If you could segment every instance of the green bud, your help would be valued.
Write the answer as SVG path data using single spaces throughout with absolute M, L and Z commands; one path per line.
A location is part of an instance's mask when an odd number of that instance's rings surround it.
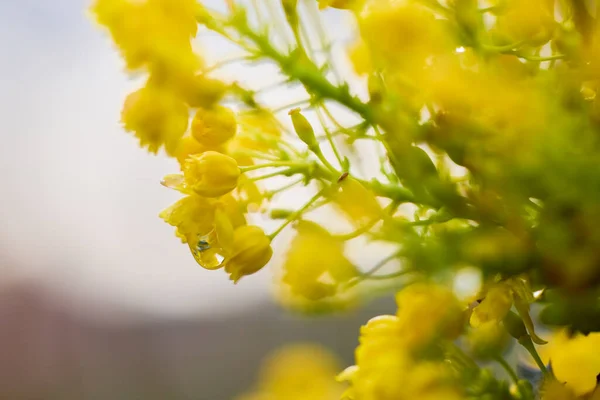
M 293 210 L 281 209 L 274 209 L 270 211 L 270 217 L 273 219 L 287 219 L 292 213 L 293 215 Z
M 313 128 L 306 118 L 302 115 L 299 108 L 291 109 L 289 113 L 291 117 L 292 121 L 295 131 L 299 138 L 311 148 L 318 148 L 318 143 Z
M 526 329 L 525 325 L 520 317 L 516 313 L 509 311 L 503 321 L 504 326 L 510 335 L 517 339 L 519 339 L 528 335 L 527 329 Z

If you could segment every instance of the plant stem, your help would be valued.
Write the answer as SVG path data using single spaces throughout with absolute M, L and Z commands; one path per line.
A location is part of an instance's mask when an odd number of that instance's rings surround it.
M 289 216 L 283 224 L 275 231 L 268 236 L 271 241 L 288 225 L 299 218 L 312 204 L 322 197 L 325 192 L 331 188 L 327 186 L 318 192 L 305 204 L 301 208 L 297 210 Z
M 518 383 L 519 379 L 515 371 L 501 355 L 494 356 L 494 360 L 499 363 L 506 372 L 507 372 L 510 377 L 514 382 L 514 383 Z

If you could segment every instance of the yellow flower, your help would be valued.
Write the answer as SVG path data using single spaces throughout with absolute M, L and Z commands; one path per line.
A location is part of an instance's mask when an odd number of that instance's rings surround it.
M 427 283 L 417 283 L 409 286 L 401 290 L 396 296 L 398 307 L 397 314 L 402 331 L 403 339 L 408 347 L 418 352 L 438 338 L 453 339 L 459 335 L 463 327 L 463 314 L 461 305 L 450 289 L 438 285 Z
M 565 383 L 567 387 L 574 391 L 577 396 L 587 394 L 592 392 L 596 386 L 596 378 L 600 373 L 600 333 L 591 333 L 586 336 L 580 334 L 576 334 L 569 336 L 566 331 L 559 331 L 550 341 L 548 353 L 553 372 L 559 382 Z
M 184 173 L 185 181 L 188 187 L 199 195 L 207 197 L 218 197 L 232 191 L 237 185 L 240 174 L 240 170 L 235 160 L 229 156 L 213 151 L 207 151 L 199 155 L 193 155 L 188 158 L 184 165 Z
M 289 345 L 277 350 L 266 358 L 259 374 L 259 380 L 256 390 L 248 396 L 237 400 L 253 399 L 318 400 L 339 400 L 343 387 L 333 379 L 340 367 L 337 359 L 325 349 L 313 344 L 298 343 L 298 344 Z
M 208 77 L 202 74 L 200 74 L 183 83 L 179 88 L 178 92 L 190 107 L 205 108 L 212 108 L 223 96 L 227 89 L 227 84 L 219 80 Z
M 421 74 L 427 58 L 442 52 L 453 51 L 453 46 L 449 40 L 450 36 L 445 31 L 444 24 L 427 8 L 411 1 L 403 1 L 386 0 L 382 1 L 371 1 L 358 17 L 361 36 L 369 48 L 374 64 L 378 67 L 387 67 L 394 72 L 398 71 L 411 77 L 415 77 Z
M 129 69 L 136 70 L 144 67 L 154 75 L 163 77 L 171 80 L 179 78 L 190 79 L 200 65 L 200 60 L 192 51 L 190 39 L 196 34 L 197 26 L 195 16 L 198 5 L 194 0 L 147 0 L 143 1 L 125 0 L 97 0 L 91 8 L 98 22 L 108 28 L 114 41 L 120 49 Z
M 474 327 L 478 327 L 486 323 L 491 322 L 499 323 L 506 316 L 513 304 L 513 298 L 511 288 L 505 283 L 499 283 L 489 288 L 483 301 L 477 306 L 475 308 L 470 318 L 470 324 Z
M 230 279 L 236 283 L 244 276 L 250 275 L 255 273 L 264 267 L 272 257 L 273 251 L 271 247 L 269 238 L 260 227 L 249 225 L 245 225 L 236 229 L 233 233 L 231 248 L 231 252 L 224 261 L 225 271 L 230 274 Z
M 209 199 L 194 194 L 190 194 L 164 210 L 158 215 L 167 223 L 177 228 L 177 234 L 186 242 L 195 244 L 198 238 L 208 234 L 213 228 L 215 207 L 215 203 Z
M 229 142 L 228 152 L 241 163 L 243 159 L 245 165 L 251 165 L 252 161 L 251 157 L 244 155 L 245 151 L 249 150 L 263 152 L 278 148 L 281 137 L 281 130 L 278 122 L 274 116 L 269 112 L 265 110 L 256 110 L 239 115 L 239 127 L 238 132 L 234 139 Z
M 540 389 L 540 400 L 577 400 L 577 397 L 573 391 L 569 387 L 555 379 L 549 378 L 543 382 Z
M 346 370 L 337 379 L 350 380 L 351 388 L 348 393 L 351 398 L 358 400 L 409 400 L 425 398 L 430 399 L 460 399 L 460 393 L 456 388 L 450 368 L 442 362 L 432 361 L 425 362 L 413 357 L 412 350 L 404 340 L 405 328 L 400 318 L 396 316 L 383 315 L 372 319 L 361 328 L 358 347 L 356 351 L 356 366 Z
M 505 11 L 499 15 L 497 26 L 499 31 L 509 36 L 512 41 L 526 40 L 535 45 L 541 45 L 551 39 L 554 28 L 556 24 L 553 17 L 550 3 L 544 0 L 530 0 L 526 1 L 516 0 L 509 0 L 503 6 Z
M 367 189 L 358 181 L 351 177 L 348 177 L 340 183 L 331 197 L 333 201 L 350 219 L 354 223 L 359 226 L 364 226 L 374 222 L 380 220 L 383 214 L 383 211 L 374 193 Z
M 236 132 L 237 126 L 235 116 L 232 110 L 226 107 L 218 105 L 207 109 L 199 108 L 192 122 L 191 129 L 192 136 L 202 145 L 209 147 L 213 147 L 221 145 L 234 137 Z
M 339 285 L 347 282 L 357 275 L 357 270 L 344 255 L 343 242 L 335 238 L 327 231 L 316 223 L 304 220 L 298 222 L 296 227 L 297 235 L 292 241 L 283 266 L 283 282 L 288 285 L 293 293 L 311 300 L 319 300 L 335 294 Z
M 125 129 L 133 133 L 139 138 L 141 147 L 147 147 L 150 152 L 155 153 L 163 146 L 169 154 L 173 154 L 177 149 L 179 141 L 186 131 L 188 124 L 188 110 L 186 105 L 168 91 L 152 86 L 146 86 L 128 96 L 123 107 L 121 119 Z
M 177 159 L 182 169 L 184 165 L 186 160 L 193 155 L 198 155 L 207 151 L 211 150 L 223 153 L 225 152 L 223 147 L 218 147 L 214 148 L 201 145 L 194 137 L 186 135 L 180 140 L 174 155 Z

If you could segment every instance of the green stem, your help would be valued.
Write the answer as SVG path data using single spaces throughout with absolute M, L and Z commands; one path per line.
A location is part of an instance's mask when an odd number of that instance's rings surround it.
M 318 145 L 314 147 L 313 146 L 309 147 L 309 150 L 311 150 L 323 164 L 327 168 L 333 173 L 337 175 L 341 175 L 341 174 L 327 159 L 322 152 L 319 146 Z
M 275 161 L 267 163 L 239 167 L 240 171 L 243 173 L 264 168 L 287 167 L 300 167 L 308 165 L 302 162 L 286 161 Z
M 256 182 L 257 181 L 268 179 L 277 176 L 286 176 L 293 173 L 298 173 L 302 171 L 297 168 L 287 168 L 289 169 L 276 171 L 275 172 L 263 175 L 256 177 L 250 178 L 250 181 Z
M 537 365 L 544 375 L 548 375 L 550 374 L 538 353 L 529 335 L 522 336 L 518 341 L 529 353 L 532 357 Z
M 515 371 L 501 355 L 494 356 L 494 360 L 499 363 L 502 367 L 508 374 L 513 381 L 514 383 L 518 383 L 519 379 Z
M 289 216 L 283 224 L 275 231 L 268 236 L 271 241 L 286 227 L 291 223 L 296 220 L 308 209 L 309 209 L 312 204 L 322 197 L 325 192 L 331 188 L 327 186 L 322 189 L 316 194 L 305 204 L 299 209 Z

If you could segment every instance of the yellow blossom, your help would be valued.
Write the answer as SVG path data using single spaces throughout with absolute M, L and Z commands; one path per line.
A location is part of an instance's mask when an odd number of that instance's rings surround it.
M 207 234 L 213 229 L 215 203 L 209 199 L 194 194 L 190 194 L 164 210 L 160 213 L 160 217 L 169 224 L 177 228 L 178 235 L 186 242 L 195 244 L 198 238 Z
M 263 363 L 260 371 L 258 384 L 255 391 L 237 400 L 255 399 L 316 400 L 339 400 L 343 387 L 333 379 L 340 368 L 338 360 L 325 349 L 313 344 L 298 343 L 283 347 L 267 357 Z
M 586 336 L 579 334 L 575 334 L 571 336 L 565 331 L 561 331 L 554 335 L 549 345 L 550 347 L 548 351 L 549 360 L 552 366 L 552 370 L 558 381 L 564 383 L 578 396 L 591 393 L 597 385 L 596 377 L 600 374 L 600 333 L 591 333 Z
M 488 322 L 492 321 L 498 323 L 506 316 L 512 306 L 513 302 L 512 292 L 509 286 L 505 283 L 499 283 L 488 289 L 484 299 L 473 311 L 470 320 L 470 324 L 474 327 L 478 327 Z
M 420 74 L 428 57 L 444 52 L 453 51 L 453 47 L 443 25 L 429 9 L 413 1 L 401 1 L 385 0 L 383 1 L 371 1 L 359 17 L 359 26 L 361 35 L 369 48 L 374 64 L 379 67 L 388 67 L 414 78 Z
M 335 191 L 331 196 L 334 204 L 340 208 L 352 222 L 359 226 L 365 226 L 381 219 L 383 214 L 383 211 L 374 193 L 367 189 L 362 184 L 352 177 L 348 177 L 339 183 L 339 187 L 335 187 Z
M 176 76 L 187 80 L 192 77 L 200 65 L 200 60 L 192 51 L 190 39 L 196 34 L 197 28 L 195 17 L 197 6 L 196 0 L 97 0 L 91 8 L 99 23 L 108 28 L 114 41 L 120 49 L 129 69 L 136 70 L 144 67 L 154 75 L 166 77 L 172 81 Z
M 344 255 L 343 242 L 337 239 L 322 227 L 315 223 L 303 220 L 298 222 L 296 227 L 297 235 L 292 241 L 283 266 L 283 280 L 291 289 L 293 293 L 311 300 L 318 300 L 335 294 L 339 285 L 348 281 L 357 275 L 356 269 Z M 320 249 L 318 252 L 313 249 Z
M 503 11 L 499 16 L 497 26 L 499 31 L 509 36 L 512 41 L 527 40 L 530 44 L 541 45 L 551 39 L 552 33 L 555 26 L 554 17 L 550 8 L 548 0 L 530 0 L 526 1 L 516 0 L 510 0 L 505 2 Z
M 230 254 L 226 256 L 224 263 L 225 271 L 230 274 L 230 279 L 237 283 L 242 277 L 256 273 L 265 266 L 272 257 L 273 251 L 270 244 L 270 240 L 260 227 L 249 225 L 238 227 L 233 233 Z
M 168 91 L 158 87 L 146 86 L 128 96 L 123 107 L 121 119 L 126 130 L 134 133 L 139 140 L 142 147 L 147 147 L 149 151 L 155 153 L 163 146 L 169 154 L 173 154 L 178 147 L 180 138 L 184 135 L 188 125 L 188 110 L 186 105 Z
M 436 338 L 454 339 L 461 333 L 463 326 L 463 311 L 459 302 L 450 289 L 443 286 L 427 283 L 417 283 L 403 289 L 396 295 L 399 323 L 403 330 L 403 337 L 409 347 L 418 351 L 429 344 Z
M 199 195 L 207 197 L 217 197 L 232 191 L 237 185 L 240 174 L 240 170 L 235 160 L 229 156 L 213 151 L 207 151 L 199 155 L 193 155 L 188 158 L 184 165 L 184 173 L 185 181 L 188 187 Z
M 211 147 L 207 147 L 202 145 L 192 136 L 186 135 L 180 140 L 174 155 L 183 169 L 185 162 L 190 156 L 194 155 L 198 155 L 207 151 L 211 150 L 224 153 L 224 148 L 220 146 L 215 148 Z
M 213 147 L 221 145 L 234 137 L 237 129 L 237 125 L 235 116 L 232 110 L 223 106 L 217 105 L 209 109 L 202 108 L 198 109 L 191 125 L 191 132 L 193 137 L 202 145 L 209 147 Z
M 345 371 L 339 378 L 349 380 L 351 384 L 351 388 L 348 393 L 350 398 L 358 400 L 408 400 L 425 398 L 430 399 L 461 399 L 460 393 L 455 387 L 451 371 L 448 366 L 441 362 L 433 361 L 422 361 L 413 357 L 412 350 L 407 344 L 403 337 L 406 332 L 400 317 L 383 315 L 372 319 L 361 328 L 358 347 L 356 351 L 356 366 Z
M 577 397 L 573 391 L 568 387 L 564 384 L 559 382 L 555 379 L 551 378 L 547 378 L 542 384 L 540 390 L 540 400 L 576 400 Z

